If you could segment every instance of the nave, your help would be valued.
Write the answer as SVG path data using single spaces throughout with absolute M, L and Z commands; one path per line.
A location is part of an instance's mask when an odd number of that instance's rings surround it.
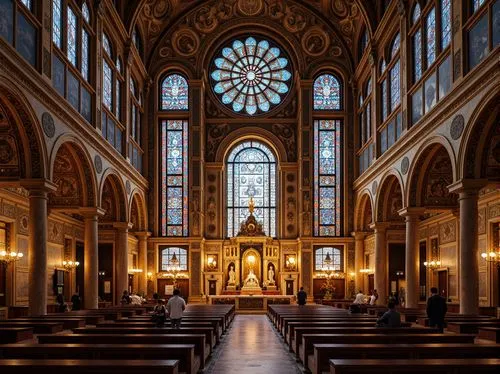
M 211 364 L 207 370 L 207 374 L 214 374 L 237 373 L 241 374 L 258 373 L 289 374 L 297 374 L 301 373 L 294 359 L 283 344 L 279 336 L 266 316 L 262 315 L 236 315 L 232 325 L 223 339 L 221 345 L 215 352 Z

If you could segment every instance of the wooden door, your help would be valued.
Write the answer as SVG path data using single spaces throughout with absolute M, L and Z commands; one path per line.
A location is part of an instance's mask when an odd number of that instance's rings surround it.
M 294 280 L 292 279 L 287 279 L 286 281 L 285 279 L 286 285 L 286 295 L 289 296 L 293 296 L 294 294 Z
M 366 294 L 374 290 L 374 274 L 369 274 L 368 277 L 368 290 L 364 291 Z M 358 291 L 360 290 L 356 290 L 356 292 Z
M 217 280 L 213 279 L 215 280 L 209 280 L 209 295 L 216 295 L 216 286 Z
M 84 259 L 84 243 L 77 240 L 76 245 L 76 260 L 79 264 L 75 271 L 76 281 L 76 288 L 79 292 L 80 297 L 84 303 L 84 266 L 85 268 Z
M 448 299 L 448 274 L 447 270 L 441 270 L 443 271 L 438 271 L 438 290 L 440 295 L 446 299 Z
M 134 292 L 134 274 L 129 274 L 128 277 L 128 288 L 129 294 Z

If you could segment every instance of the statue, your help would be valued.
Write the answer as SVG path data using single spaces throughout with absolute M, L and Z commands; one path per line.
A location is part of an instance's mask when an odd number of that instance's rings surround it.
M 247 287 L 257 287 L 259 286 L 259 282 L 252 268 L 250 270 L 247 276 L 244 281 L 244 286 Z
M 270 285 L 274 285 L 275 284 L 274 277 L 275 274 L 273 269 L 274 269 L 272 265 L 271 265 L 268 271 L 268 282 Z
M 231 264 L 229 272 L 229 276 L 228 285 L 235 285 L 236 280 L 235 277 L 235 273 L 234 268 Z

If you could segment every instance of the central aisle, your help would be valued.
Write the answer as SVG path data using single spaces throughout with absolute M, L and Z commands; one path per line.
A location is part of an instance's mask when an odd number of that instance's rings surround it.
M 224 337 L 219 348 L 215 351 L 206 373 L 211 374 L 234 373 L 241 374 L 257 373 L 262 374 L 297 374 L 301 373 L 294 359 L 285 347 L 266 316 L 264 315 L 237 315 L 234 320 L 230 329 Z

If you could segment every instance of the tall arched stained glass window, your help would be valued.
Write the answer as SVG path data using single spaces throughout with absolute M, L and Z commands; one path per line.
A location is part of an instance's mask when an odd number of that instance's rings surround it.
M 441 0 L 440 6 L 441 8 L 441 50 L 445 49 L 451 42 L 451 0 Z
M 169 271 L 172 266 L 178 266 L 180 271 L 188 271 L 188 253 L 187 249 L 176 247 L 159 247 L 160 251 L 161 261 L 160 271 Z M 172 259 L 174 256 L 178 260 L 178 264 L 172 263 Z
M 160 231 L 162 236 L 188 236 L 188 121 L 184 120 L 161 120 L 160 138 L 160 201 Z
M 324 74 L 317 77 L 314 82 L 313 89 L 313 104 L 314 110 L 341 110 L 341 89 L 340 84 L 338 80 L 334 75 L 330 74 Z
M 436 58 L 436 31 L 435 8 L 431 8 L 433 9 L 427 14 L 426 23 L 426 31 L 427 35 L 426 46 L 426 66 L 428 67 L 432 65 Z
M 248 115 L 266 113 L 272 108 L 281 103 L 284 97 L 289 91 L 292 76 L 288 58 L 281 49 L 264 39 L 259 40 L 255 37 L 248 37 L 244 41 L 235 40 L 220 51 L 214 61 L 211 75 L 213 90 L 222 103 L 237 113 L 244 112 Z
M 163 79 L 161 86 L 161 110 L 174 111 L 188 110 L 188 84 L 186 79 L 182 76 L 178 74 L 170 74 Z
M 317 236 L 336 236 L 340 235 L 340 173 L 341 169 L 340 156 L 340 140 L 341 120 L 322 120 L 314 120 L 314 212 L 314 234 Z
M 330 247 L 323 247 L 314 249 L 314 271 L 320 271 L 327 270 L 342 271 L 344 267 L 342 259 L 342 250 L 338 248 Z M 325 262 L 325 260 L 328 256 L 330 261 Z
M 277 187 L 276 166 L 276 159 L 269 147 L 259 141 L 244 141 L 232 149 L 227 159 L 227 237 L 233 237 L 237 235 L 241 225 L 249 215 L 249 200 L 253 198 L 255 208 L 254 215 L 258 222 L 262 223 L 265 234 L 272 237 L 276 237 L 276 193 Z

